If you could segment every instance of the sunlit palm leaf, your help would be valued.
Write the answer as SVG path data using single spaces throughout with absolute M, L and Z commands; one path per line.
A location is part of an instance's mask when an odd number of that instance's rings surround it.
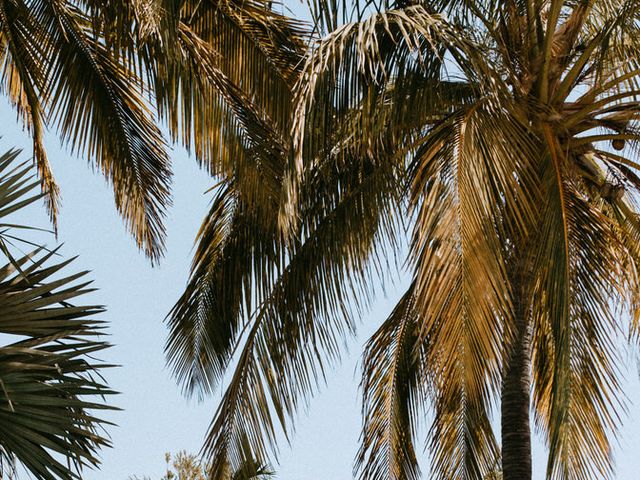
M 551 143 L 547 177 L 548 186 L 547 206 L 543 213 L 542 239 L 538 258 L 549 259 L 538 267 L 542 272 L 541 290 L 534 304 L 535 331 L 539 331 L 537 347 L 536 404 L 539 414 L 539 422 L 549 439 L 550 446 L 548 472 L 550 478 L 574 479 L 591 478 L 608 478 L 611 474 L 612 461 L 609 435 L 619 427 L 620 393 L 617 374 L 619 360 L 614 347 L 619 328 L 616 324 L 615 310 L 627 297 L 626 287 L 637 289 L 637 284 L 622 267 L 628 255 L 616 232 L 615 224 L 600 210 L 601 206 L 585 197 L 575 179 L 564 168 L 560 151 Z
M 47 206 L 55 227 L 59 203 L 59 189 L 52 174 L 43 143 L 44 126 L 43 111 L 39 91 L 43 88 L 44 74 L 44 66 L 42 59 L 45 53 L 38 38 L 34 39 L 33 35 L 37 31 L 36 20 L 23 2 L 15 0 L 0 3 L 0 25 L 2 29 L 0 49 L 3 53 L 4 70 L 3 75 L 5 93 L 9 96 L 24 124 L 30 132 L 33 140 L 33 152 L 42 185 L 42 190 L 48 194 Z

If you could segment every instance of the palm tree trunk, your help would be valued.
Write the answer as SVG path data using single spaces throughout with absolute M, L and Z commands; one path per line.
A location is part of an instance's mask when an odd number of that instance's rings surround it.
M 503 480 L 532 480 L 530 413 L 531 371 L 530 365 L 531 361 L 530 345 L 531 337 L 526 296 L 522 281 L 517 281 L 514 290 L 518 293 L 515 299 L 516 327 L 514 342 L 503 376 L 501 407 L 502 452 L 502 462 Z

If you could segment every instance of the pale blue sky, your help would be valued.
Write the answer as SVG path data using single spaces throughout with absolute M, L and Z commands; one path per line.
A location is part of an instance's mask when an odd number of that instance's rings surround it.
M 148 475 L 154 480 L 159 479 L 163 472 L 164 452 L 181 450 L 198 451 L 220 394 L 200 404 L 185 400 L 164 365 L 163 347 L 167 331 L 162 321 L 185 285 L 196 231 L 206 211 L 210 195 L 204 192 L 213 184 L 181 148 L 172 150 L 174 177 L 174 207 L 169 211 L 167 255 L 156 269 L 138 252 L 115 210 L 111 191 L 101 176 L 92 172 L 86 161 L 73 156 L 60 147 L 56 135 L 48 134 L 46 140 L 50 160 L 62 190 L 63 206 L 60 218 L 60 237 L 65 255 L 79 255 L 75 268 L 92 270 L 91 276 L 100 290 L 93 294 L 92 301 L 106 305 L 108 309 L 101 317 L 110 322 L 111 341 L 115 346 L 103 355 L 104 359 L 123 366 L 109 371 L 106 376 L 112 387 L 122 393 L 111 400 L 124 411 L 109 415 L 119 426 L 109 430 L 115 447 L 102 452 L 103 465 L 100 471 L 86 471 L 84 480 L 126 480 L 129 475 Z M 360 338 L 351 344 L 351 353 L 341 367 L 328 377 L 329 384 L 310 405 L 308 414 L 301 412 L 291 447 L 282 442 L 280 462 L 276 467 L 279 480 L 350 480 L 360 428 L 360 409 L 357 385 L 359 380 L 357 366 L 362 344 L 390 312 L 401 291 L 401 286 L 387 289 L 388 298 L 381 298 L 363 320 Z M 640 479 L 640 408 L 640 387 L 635 364 L 630 360 L 625 390 L 630 400 L 629 411 L 616 452 L 619 480 Z M 22 146 L 24 159 L 31 157 L 29 137 L 17 126 L 15 114 L 3 99 L 0 103 L 0 116 L 4 125 L 0 146 L 0 151 Z M 534 479 L 543 479 L 545 452 L 537 445 L 534 454 Z M 46 219 L 41 208 L 31 208 L 27 221 L 46 226 Z M 424 463 L 423 478 L 428 479 L 428 465 Z

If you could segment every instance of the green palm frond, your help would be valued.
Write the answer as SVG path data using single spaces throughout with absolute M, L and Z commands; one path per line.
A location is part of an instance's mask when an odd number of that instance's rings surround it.
M 39 479 L 80 478 L 79 472 L 83 467 L 99 465 L 98 450 L 110 445 L 101 428 L 109 423 L 95 416 L 94 411 L 109 408 L 96 398 L 112 393 L 96 375 L 104 365 L 88 360 L 93 354 L 107 347 L 107 343 L 98 339 L 103 323 L 91 318 L 103 310 L 98 306 L 70 306 L 69 301 L 90 291 L 87 282 L 77 283 L 86 271 L 54 280 L 50 278 L 70 262 L 47 265 L 54 253 L 49 253 L 32 262 L 32 256 L 17 259 L 22 271 L 15 270 L 13 262 L 3 266 L 0 284 L 3 312 L 0 318 L 1 333 L 27 338 L 0 346 L 0 380 L 2 389 L 0 407 L 0 454 L 5 465 L 16 461 Z
M 108 366 L 95 360 L 94 355 L 110 346 L 101 337 L 105 324 L 94 316 L 104 310 L 96 305 L 74 305 L 76 299 L 94 290 L 84 278 L 87 272 L 68 274 L 65 270 L 73 260 L 57 261 L 58 250 L 46 251 L 40 248 L 27 255 L 15 257 L 9 250 L 13 242 L 29 243 L 14 232 L 31 228 L 4 222 L 6 216 L 19 210 L 41 197 L 32 193 L 38 182 L 25 165 L 13 166 L 17 152 L 11 152 L 0 157 L 0 217 L 3 221 L 0 239 L 6 263 L 0 269 L 0 332 L 6 342 L 0 347 L 0 465 L 5 468 L 23 467 L 37 479 L 46 480 L 80 478 L 82 469 L 99 465 L 98 451 L 110 443 L 103 430 L 109 423 L 96 416 L 99 411 L 112 408 L 103 403 L 104 396 L 113 393 L 104 383 L 99 371 Z

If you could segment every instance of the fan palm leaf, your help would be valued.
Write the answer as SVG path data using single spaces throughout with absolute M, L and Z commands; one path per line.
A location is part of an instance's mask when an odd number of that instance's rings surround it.
M 104 383 L 100 371 L 107 366 L 95 360 L 94 355 L 109 346 L 100 336 L 106 324 L 94 317 L 104 310 L 96 305 L 74 305 L 76 299 L 94 290 L 85 278 L 87 272 L 67 273 L 67 267 L 74 260 L 58 261 L 58 250 L 48 251 L 40 247 L 29 254 L 16 257 L 10 253 L 10 245 L 21 239 L 13 232 L 28 228 L 5 223 L 5 218 L 40 198 L 32 193 L 37 184 L 28 166 L 15 164 L 16 151 L 0 156 L 0 217 L 3 223 L 0 236 L 5 262 L 0 271 L 0 332 L 3 338 L 0 354 L 0 473 L 23 467 L 36 478 L 44 480 L 80 478 L 82 468 L 98 466 L 98 449 L 111 445 L 103 429 L 110 423 L 96 416 L 101 411 L 112 408 L 103 402 L 104 396 L 113 393 Z

